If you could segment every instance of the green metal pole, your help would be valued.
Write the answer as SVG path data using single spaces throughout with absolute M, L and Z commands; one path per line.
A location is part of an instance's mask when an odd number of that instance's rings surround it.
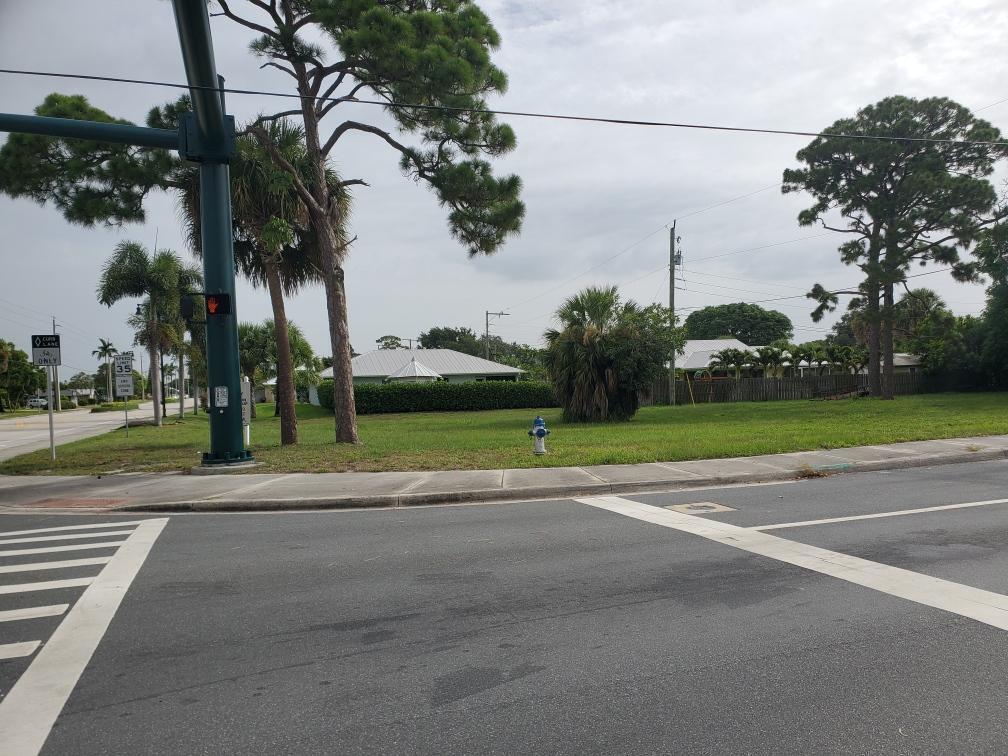
M 200 163 L 200 189 L 204 287 L 207 294 L 225 294 L 235 302 L 235 284 L 231 208 L 228 161 L 233 150 L 233 124 L 225 117 L 223 96 L 211 90 L 221 86 L 216 70 L 206 4 L 205 0 L 172 0 L 188 84 L 193 104 L 195 117 L 186 127 L 189 151 Z M 210 451 L 203 454 L 203 464 L 208 465 L 246 461 L 252 458 L 243 443 L 241 396 L 236 309 L 233 303 L 229 313 L 208 314 L 206 328 L 210 434 Z
M 250 455 L 244 450 L 241 405 L 241 392 L 238 358 L 237 319 L 234 304 L 228 315 L 207 315 L 206 330 L 209 396 L 210 452 L 204 455 L 204 465 L 249 459 Z M 235 280 L 232 244 L 232 230 L 228 164 L 203 162 L 200 171 L 203 258 L 205 290 L 209 293 L 229 293 L 234 303 Z

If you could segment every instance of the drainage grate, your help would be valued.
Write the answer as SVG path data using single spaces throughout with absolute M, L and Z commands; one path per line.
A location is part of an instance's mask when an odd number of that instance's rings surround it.
M 663 508 L 675 511 L 690 514 L 702 514 L 720 512 L 735 511 L 735 509 L 713 502 L 697 502 L 685 504 L 668 505 Z

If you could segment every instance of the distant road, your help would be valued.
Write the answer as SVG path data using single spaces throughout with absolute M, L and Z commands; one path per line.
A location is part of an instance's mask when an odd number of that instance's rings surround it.
M 47 448 L 49 444 L 48 412 L 43 411 L 33 416 L 22 416 L 5 419 L 0 414 L 0 462 L 35 450 Z M 54 414 L 54 433 L 57 446 L 63 443 L 102 434 L 121 426 L 124 421 L 123 412 L 91 413 L 89 407 Z M 137 411 L 131 411 L 130 420 L 153 418 L 153 403 L 147 402 Z M 174 408 L 177 413 L 177 403 Z

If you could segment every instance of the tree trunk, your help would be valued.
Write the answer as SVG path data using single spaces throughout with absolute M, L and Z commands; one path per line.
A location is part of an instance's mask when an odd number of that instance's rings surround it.
M 155 329 L 153 323 L 156 316 L 156 302 L 152 295 L 149 300 L 150 308 L 148 326 L 148 337 L 151 379 L 151 391 L 154 407 L 154 417 L 156 426 L 160 427 L 163 425 L 162 414 L 160 410 L 160 358 Z
M 327 227 L 324 236 L 328 237 L 323 251 L 324 277 L 333 361 L 334 404 L 337 442 L 358 444 L 357 424 L 353 384 L 350 343 L 348 329 L 348 314 L 344 281 L 344 271 L 336 260 L 336 241 L 331 229 Z
M 884 286 L 884 294 L 882 314 L 882 342 L 883 362 L 882 389 L 882 398 L 889 400 L 894 399 L 894 368 L 893 345 L 893 308 L 894 302 L 893 285 L 892 281 L 885 281 Z
M 275 260 L 263 260 L 266 276 L 266 280 L 273 312 L 277 354 L 277 398 L 280 411 L 281 435 L 281 445 L 297 444 L 297 425 L 293 368 L 287 320 L 280 277 Z
M 185 386 L 185 376 L 184 353 L 183 347 L 181 345 L 178 350 L 179 362 L 179 380 L 178 384 L 179 392 L 179 419 L 184 418 L 185 414 L 185 401 L 186 397 L 184 388 Z
M 106 366 L 107 388 L 107 402 L 113 402 L 112 387 L 112 381 L 111 374 L 110 363 L 108 358 L 106 358 Z

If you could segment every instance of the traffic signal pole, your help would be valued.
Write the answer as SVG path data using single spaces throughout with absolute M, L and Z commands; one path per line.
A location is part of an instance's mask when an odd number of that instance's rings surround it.
M 225 116 L 223 93 L 215 90 L 223 85 L 216 72 L 206 1 L 202 0 L 173 0 L 177 28 L 194 114 L 183 121 L 190 149 L 196 143 L 200 172 L 201 234 L 204 272 L 204 287 L 207 295 L 222 294 L 234 301 L 235 285 L 229 168 L 229 161 L 235 149 L 233 120 Z M 208 366 L 208 395 L 210 430 L 210 451 L 203 455 L 203 465 L 226 464 L 251 460 L 251 454 L 244 448 L 242 423 L 237 321 L 235 307 L 229 307 L 226 312 L 208 313 L 206 327 Z
M 148 128 L 131 125 L 0 113 L 0 131 L 31 133 L 49 136 L 111 142 L 178 151 L 183 158 L 200 164 L 201 218 L 205 290 L 209 294 L 217 294 L 233 302 L 235 289 L 229 177 L 229 162 L 235 150 L 234 120 L 225 113 L 221 82 L 217 76 L 205 0 L 173 0 L 176 24 L 194 112 L 183 114 L 178 130 Z M 250 461 L 252 457 L 243 444 L 236 310 L 232 304 L 225 312 L 208 315 L 206 329 L 210 432 L 210 451 L 203 455 L 203 465 L 231 464 Z

